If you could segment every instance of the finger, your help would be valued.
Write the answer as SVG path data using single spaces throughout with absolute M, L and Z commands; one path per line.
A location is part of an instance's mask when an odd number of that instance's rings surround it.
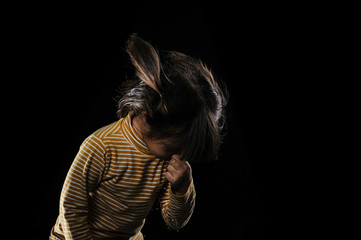
M 177 170 L 174 166 L 170 164 L 171 165 L 168 165 L 167 169 L 173 176 L 176 174 L 174 174 Z
M 165 177 L 172 185 L 175 181 L 175 179 L 174 176 L 170 173 L 172 172 L 167 172 L 165 173 Z
M 181 155 L 177 154 L 173 154 L 171 158 L 176 160 L 179 161 L 183 161 L 181 159 Z
M 185 158 L 184 159 L 181 155 L 175 154 L 173 156 L 172 154 L 171 160 L 173 160 L 180 163 L 181 164 L 185 166 L 188 165 L 184 163 L 187 162 Z
M 182 163 L 180 161 L 173 159 L 169 162 L 169 165 L 167 166 L 173 166 L 175 169 L 180 170 L 182 167 Z
M 173 161 L 180 163 L 181 165 L 185 165 L 186 160 L 179 155 L 172 155 L 171 160 L 175 160 Z

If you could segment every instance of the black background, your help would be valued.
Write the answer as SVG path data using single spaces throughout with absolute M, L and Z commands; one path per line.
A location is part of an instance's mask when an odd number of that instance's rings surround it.
M 197 204 L 193 217 L 186 227 L 178 232 L 168 230 L 157 211 L 152 211 L 142 232 L 149 239 L 210 239 L 267 239 L 271 236 L 292 238 L 313 227 L 311 223 L 301 221 L 304 209 L 301 181 L 296 177 L 305 163 L 302 159 L 310 138 L 307 126 L 313 113 L 303 114 L 305 101 L 314 93 L 303 91 L 312 84 L 309 73 L 315 67 L 314 62 L 309 60 L 311 50 L 317 45 L 317 34 L 307 21 L 312 13 L 307 16 L 296 6 L 282 6 L 259 4 L 249 5 L 240 3 L 235 5 L 210 3 L 205 5 L 195 1 L 191 3 L 174 4 L 135 3 L 122 6 L 108 6 L 103 9 L 96 6 L 45 6 L 46 11 L 36 10 L 27 11 L 26 5 L 10 22 L 15 24 L 9 36 L 10 42 L 7 48 L 11 53 L 9 61 L 15 67 L 9 77 L 12 108 L 11 123 L 16 127 L 9 141 L 14 148 L 9 148 L 13 161 L 9 161 L 10 165 L 19 164 L 22 171 L 15 173 L 9 170 L 13 179 L 21 190 L 19 196 L 22 201 L 17 206 L 16 213 L 8 220 L 21 226 L 16 234 L 27 236 L 31 239 L 46 239 L 57 218 L 60 192 L 68 170 L 82 141 L 90 134 L 99 128 L 117 120 L 116 105 L 117 90 L 129 71 L 129 61 L 124 50 L 126 39 L 134 32 L 161 50 L 177 50 L 201 59 L 227 84 L 230 94 L 230 100 L 227 108 L 228 132 L 217 162 L 192 165 L 197 194 Z

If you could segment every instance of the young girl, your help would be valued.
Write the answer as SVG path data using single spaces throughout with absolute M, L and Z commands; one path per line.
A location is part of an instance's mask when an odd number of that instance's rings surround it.
M 189 220 L 195 207 L 195 190 L 190 162 L 205 161 L 216 157 L 220 142 L 220 131 L 222 127 L 225 102 L 224 95 L 212 74 L 201 62 L 179 52 L 166 52 L 162 56 L 147 42 L 132 34 L 127 42 L 127 50 L 136 72 L 136 78 L 125 82 L 123 95 L 119 102 L 119 121 L 104 127 L 91 134 L 83 143 L 69 171 L 62 190 L 60 202 L 60 212 L 55 225 L 52 229 L 50 239 L 143 239 L 141 231 L 147 215 L 158 197 L 163 219 L 172 229 L 179 229 L 185 226 Z

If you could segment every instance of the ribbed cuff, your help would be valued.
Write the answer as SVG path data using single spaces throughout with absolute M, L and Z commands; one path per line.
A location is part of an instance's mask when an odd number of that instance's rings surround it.
M 183 204 L 188 201 L 188 200 L 193 194 L 194 190 L 195 186 L 194 188 L 193 177 L 189 185 L 185 194 L 181 195 L 177 195 L 172 191 L 174 190 L 170 189 L 170 198 L 176 202 L 179 203 L 183 203 Z

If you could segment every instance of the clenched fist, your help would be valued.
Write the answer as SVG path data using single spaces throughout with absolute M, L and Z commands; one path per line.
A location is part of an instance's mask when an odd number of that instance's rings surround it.
M 174 193 L 175 194 L 180 196 L 185 194 L 186 193 L 192 178 L 192 170 L 190 165 L 187 161 L 181 160 L 180 155 L 172 155 L 172 157 L 167 168 L 167 172 L 165 174 L 166 179 L 170 182 Z

